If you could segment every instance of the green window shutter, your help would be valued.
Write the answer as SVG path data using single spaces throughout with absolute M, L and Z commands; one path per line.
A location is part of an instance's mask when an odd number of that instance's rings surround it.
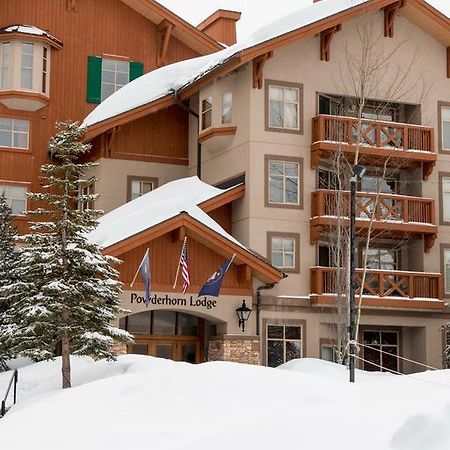
M 98 104 L 101 103 L 101 90 L 102 68 L 102 58 L 94 56 L 88 56 L 88 65 L 87 88 L 87 103 L 94 103 Z
M 137 62 L 130 62 L 129 65 L 129 81 L 131 81 L 143 75 L 144 71 L 144 67 L 143 63 Z

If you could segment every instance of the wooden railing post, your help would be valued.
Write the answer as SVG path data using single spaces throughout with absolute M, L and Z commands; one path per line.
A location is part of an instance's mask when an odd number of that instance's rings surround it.
M 406 126 L 404 126 L 403 131 L 403 150 L 407 151 L 409 146 L 408 137 L 409 136 L 408 131 L 408 127 Z
M 384 272 L 380 272 L 379 275 L 379 296 L 382 297 L 384 296 Z
M 409 222 L 409 199 L 405 198 L 402 203 L 403 203 L 402 217 L 404 222 Z
M 412 274 L 411 273 L 408 277 L 408 297 L 412 299 L 413 299 L 415 295 L 414 284 L 414 275 Z

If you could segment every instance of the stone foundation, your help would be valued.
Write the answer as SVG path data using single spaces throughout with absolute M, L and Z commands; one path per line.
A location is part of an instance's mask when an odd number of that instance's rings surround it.
M 208 350 L 208 361 L 226 361 L 244 363 L 248 364 L 261 365 L 260 340 L 259 336 L 223 335 L 225 336 L 215 336 L 210 339 Z

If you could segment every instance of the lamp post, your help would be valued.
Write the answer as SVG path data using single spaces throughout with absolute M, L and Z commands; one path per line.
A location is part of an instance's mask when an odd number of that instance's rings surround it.
M 355 274 L 356 238 L 355 226 L 356 206 L 356 186 L 357 182 L 363 175 L 365 171 L 365 167 L 358 165 L 354 165 L 352 170 L 353 174 L 350 180 L 350 261 L 350 281 L 349 304 L 350 313 L 349 322 L 349 364 L 350 382 L 355 382 L 355 347 L 354 343 L 356 336 L 356 314 L 355 301 L 356 279 Z
M 242 329 L 242 332 L 246 331 L 245 330 L 245 323 L 249 318 L 252 311 L 252 310 L 247 307 L 244 299 L 242 305 L 242 306 L 236 309 L 236 311 L 239 321 L 239 325 Z

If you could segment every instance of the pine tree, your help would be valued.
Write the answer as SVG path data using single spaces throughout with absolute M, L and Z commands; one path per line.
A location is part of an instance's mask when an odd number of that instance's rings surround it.
M 3 195 L 0 195 L 0 288 L 11 285 L 15 281 L 13 273 L 18 263 L 19 253 L 15 246 L 14 242 L 17 235 L 16 230 L 12 224 L 12 211 Z M 10 326 L 9 315 L 9 311 L 10 303 L 8 297 L 2 297 L 0 294 L 0 370 L 6 370 L 7 366 L 6 361 L 13 356 L 10 350 L 7 338 Z
M 99 247 L 88 240 L 87 234 L 95 228 L 101 211 L 90 209 L 75 209 L 78 203 L 88 204 L 93 202 L 96 195 L 80 195 L 81 189 L 88 182 L 82 177 L 95 163 L 79 163 L 80 157 L 90 150 L 90 146 L 82 142 L 84 132 L 77 123 L 57 123 L 57 134 L 50 140 L 49 149 L 54 163 L 42 166 L 42 173 L 45 192 L 30 194 L 29 199 L 45 206 L 28 213 L 40 219 L 31 225 L 31 233 L 23 237 L 24 247 L 17 275 L 19 280 L 7 290 L 14 305 L 12 319 L 15 327 L 13 340 L 16 353 L 36 360 L 53 359 L 56 346 L 61 344 L 62 362 L 62 385 L 64 389 L 71 386 L 70 354 L 112 359 L 116 356 L 111 348 L 115 341 L 130 343 L 132 337 L 126 332 L 110 325 L 120 312 L 118 296 L 121 290 L 121 283 L 117 280 L 119 272 L 111 266 L 118 264 L 119 260 L 103 255 Z

